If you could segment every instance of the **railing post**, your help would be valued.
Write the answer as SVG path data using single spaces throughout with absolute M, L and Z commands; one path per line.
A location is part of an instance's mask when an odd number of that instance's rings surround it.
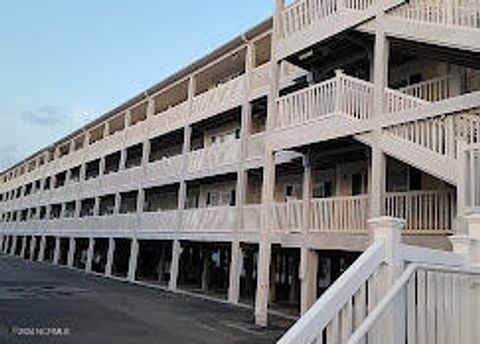
M 382 240 L 385 246 L 385 257 L 378 276 L 378 287 L 379 297 L 383 297 L 387 291 L 401 275 L 403 271 L 403 262 L 400 255 L 401 231 L 405 224 L 405 220 L 386 216 L 370 219 L 368 224 L 372 239 L 375 241 Z M 386 311 L 381 321 L 381 325 L 379 328 L 378 335 L 381 343 L 390 343 L 397 344 L 404 343 L 406 335 L 405 321 L 406 317 L 405 302 L 405 293 L 401 291 L 390 307 Z
M 335 101 L 335 108 L 334 112 L 337 113 L 341 112 L 342 108 L 343 94 L 342 81 L 343 71 L 341 70 L 336 70 L 335 73 L 335 82 L 336 86 Z

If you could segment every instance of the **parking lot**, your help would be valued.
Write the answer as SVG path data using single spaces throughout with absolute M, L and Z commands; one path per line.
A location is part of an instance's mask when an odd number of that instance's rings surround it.
M 274 343 L 287 329 L 292 322 L 272 315 L 270 328 L 264 329 L 254 326 L 252 309 L 211 301 L 104 278 L 82 272 L 35 262 L 25 261 L 18 257 L 0 256 L 0 343 L 114 343 L 119 344 L 140 343 Z

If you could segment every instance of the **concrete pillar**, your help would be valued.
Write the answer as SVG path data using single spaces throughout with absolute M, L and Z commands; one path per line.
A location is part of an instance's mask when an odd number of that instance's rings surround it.
M 4 246 L 4 242 L 5 236 L 4 235 L 0 235 L 0 252 L 4 253 L 3 252 Z
M 105 275 L 109 277 L 110 276 L 112 275 L 112 269 L 114 261 L 115 243 L 115 239 L 113 238 L 109 238 L 109 244 L 107 254 L 107 260 L 105 270 Z
M 61 243 L 61 238 L 59 237 L 55 237 L 55 245 L 53 259 L 53 263 L 54 265 L 58 265 L 60 257 Z
M 400 255 L 401 235 L 401 231 L 405 224 L 404 220 L 386 216 L 372 219 L 368 221 L 368 224 L 372 239 L 375 242 L 380 240 L 384 242 L 385 248 L 385 258 L 383 263 L 383 267 L 378 276 L 380 282 L 377 284 L 379 295 L 384 295 L 391 287 L 394 283 L 403 273 L 403 262 Z M 393 302 L 393 306 L 388 309 L 382 316 L 378 334 L 380 343 L 386 343 L 401 344 L 406 336 L 405 321 L 406 312 L 404 300 L 404 296 L 405 290 L 401 290 L 399 296 Z
M 47 236 L 43 235 L 40 240 L 40 248 L 39 252 L 38 259 L 39 262 L 43 262 L 44 260 L 46 244 L 46 237 Z
M 99 216 L 100 212 L 100 197 L 95 197 L 94 200 L 94 204 L 93 215 L 95 216 Z
M 174 240 L 172 245 L 172 259 L 170 269 L 170 274 L 169 289 L 171 290 L 175 290 L 177 289 L 177 285 L 179 272 L 179 262 L 181 254 L 183 249 L 182 250 L 181 244 L 179 240 Z
M 121 201 L 121 197 L 120 193 L 116 193 L 115 195 L 115 199 L 114 214 L 117 215 L 120 213 Z
M 240 244 L 238 240 L 234 240 L 231 245 L 231 256 L 229 282 L 228 297 L 228 301 L 235 304 L 239 303 L 240 289 L 240 277 L 243 260 L 242 252 Z
M 135 281 L 136 272 L 138 259 L 138 254 L 139 246 L 138 241 L 136 237 L 133 237 L 131 241 L 130 257 L 129 264 L 128 276 L 127 277 L 129 281 Z
M 24 235 L 22 238 L 22 244 L 21 248 L 20 257 L 25 258 L 25 254 L 27 242 L 27 236 Z
M 76 241 L 74 237 L 71 237 L 70 240 L 69 244 L 69 248 L 67 260 L 67 266 L 71 268 L 74 267 L 74 262 L 76 246 Z
M 142 155 L 141 166 L 146 166 L 144 165 L 148 164 L 150 153 L 151 148 L 150 145 L 150 140 L 147 139 L 147 140 L 143 142 L 142 151 Z
M 91 272 L 92 270 L 92 264 L 94 252 L 95 239 L 92 237 L 90 238 L 89 239 L 89 243 L 87 253 L 87 259 L 85 267 L 85 271 L 87 272 Z

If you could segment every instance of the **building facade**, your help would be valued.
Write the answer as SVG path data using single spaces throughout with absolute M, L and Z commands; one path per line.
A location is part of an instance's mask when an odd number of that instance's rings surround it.
M 462 230 L 458 215 L 480 204 L 479 150 L 471 145 L 480 141 L 480 3 L 473 1 L 297 0 L 289 4 L 276 0 L 273 16 L 204 57 L 66 137 L 2 172 L 0 179 L 1 248 L 3 252 L 134 281 L 140 281 L 253 305 L 257 324 L 266 325 L 268 309 L 295 315 L 305 312 L 370 243 L 367 219 L 384 215 L 406 219 L 401 239 L 406 243 L 451 251 L 449 236 Z

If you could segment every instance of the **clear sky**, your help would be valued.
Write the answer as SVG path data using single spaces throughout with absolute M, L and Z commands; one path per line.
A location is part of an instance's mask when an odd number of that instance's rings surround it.
M 259 22 L 272 14 L 273 0 L 78 0 L 0 0 L 0 170 L 44 147 L 159 81 Z

